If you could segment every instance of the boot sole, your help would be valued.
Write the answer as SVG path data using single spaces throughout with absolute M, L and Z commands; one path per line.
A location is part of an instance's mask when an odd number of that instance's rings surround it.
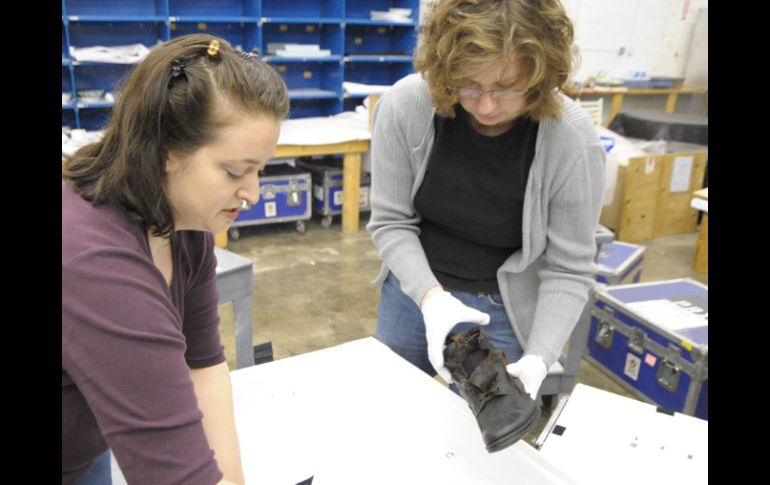
M 493 442 L 486 445 L 486 448 L 489 453 L 493 453 L 504 449 L 518 441 L 529 433 L 536 426 L 541 414 L 538 407 L 537 411 L 532 413 L 529 421 L 521 428 L 499 438 Z

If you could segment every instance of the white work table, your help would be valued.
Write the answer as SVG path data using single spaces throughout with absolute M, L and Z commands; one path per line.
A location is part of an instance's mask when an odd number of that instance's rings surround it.
M 581 485 L 643 485 L 708 484 L 708 421 L 679 413 L 661 413 L 654 405 L 581 384 L 577 384 L 568 399 L 563 397 L 538 441 L 544 443 L 540 449 L 542 456 L 552 461 Z
M 476 421 L 464 400 L 404 360 L 374 338 L 369 337 L 337 346 L 268 363 L 236 370 L 231 373 L 236 420 L 241 446 L 242 460 L 247 483 L 293 485 L 313 476 L 313 485 L 408 484 L 476 485 L 513 483 L 532 485 L 550 484 L 571 485 L 575 483 L 523 440 L 500 452 L 489 454 L 485 449 Z

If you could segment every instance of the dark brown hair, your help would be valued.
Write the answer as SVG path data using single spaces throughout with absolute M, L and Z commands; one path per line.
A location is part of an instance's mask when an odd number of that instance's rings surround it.
M 439 0 L 428 13 L 415 52 L 415 67 L 427 81 L 438 113 L 447 116 L 455 116 L 453 107 L 458 101 L 457 92 L 450 87 L 461 85 L 488 68 L 518 60 L 524 82 L 519 87 L 527 90 L 522 114 L 528 113 L 531 118 L 559 117 L 560 106 L 558 89 L 567 81 L 578 55 L 573 45 L 574 31 L 572 24 L 559 0 Z
M 79 195 L 94 204 L 104 204 L 121 208 L 133 219 L 158 236 L 167 236 L 174 231 L 173 212 L 164 192 L 165 160 L 169 152 L 189 154 L 214 141 L 219 128 L 226 126 L 236 114 L 272 117 L 278 121 L 288 116 L 289 104 L 287 88 L 281 77 L 273 68 L 252 55 L 236 51 L 226 41 L 207 34 L 194 34 L 179 37 L 155 47 L 129 75 L 119 94 L 101 141 L 83 147 L 63 164 L 62 178 L 70 183 Z M 212 42 L 219 45 L 209 53 Z

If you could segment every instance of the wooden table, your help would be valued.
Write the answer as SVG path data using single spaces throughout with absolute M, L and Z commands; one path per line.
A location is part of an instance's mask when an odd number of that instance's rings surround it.
M 348 234 L 357 232 L 359 228 L 359 200 L 361 165 L 361 155 L 369 150 L 369 140 L 358 140 L 324 145 L 277 145 L 274 157 L 281 158 L 321 155 L 328 155 L 343 154 L 343 198 L 342 221 L 342 232 Z
M 573 86 L 569 86 L 564 89 L 565 94 L 574 98 L 579 98 L 582 96 L 612 96 L 612 102 L 610 115 L 607 124 L 611 123 L 620 110 L 624 99 L 624 95 L 666 95 L 667 97 L 665 112 L 670 113 L 674 113 L 679 94 L 703 94 L 707 92 L 706 88 L 700 87 L 658 88 L 594 87 L 590 88 L 577 88 Z
M 706 204 L 706 210 L 703 210 L 703 217 L 700 226 L 693 263 L 693 268 L 698 271 L 708 272 L 708 210 Z M 694 198 L 693 200 L 693 204 L 697 205 L 696 199 L 702 199 L 708 202 L 708 188 L 704 188 L 693 193 Z

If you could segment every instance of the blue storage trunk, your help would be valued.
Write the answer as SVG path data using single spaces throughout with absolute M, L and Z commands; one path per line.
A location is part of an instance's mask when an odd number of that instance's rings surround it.
M 708 419 L 708 288 L 699 282 L 687 278 L 655 282 L 595 288 L 592 293 L 590 327 L 587 359 L 604 371 L 622 386 L 641 398 L 665 409 Z
M 266 165 L 264 170 L 260 175 L 260 197 L 259 202 L 246 211 L 241 211 L 231 227 L 230 236 L 234 239 L 238 239 L 237 227 L 283 222 L 297 221 L 297 231 L 304 232 L 304 221 L 311 217 L 310 195 L 311 183 L 311 175 L 299 168 L 286 164 Z
M 342 214 L 343 192 L 343 177 L 342 160 L 337 158 L 325 158 L 317 160 L 297 160 L 297 166 L 312 173 L 313 195 L 313 211 L 323 217 L 321 222 L 324 227 L 330 227 L 332 216 Z M 369 195 L 371 183 L 371 177 L 368 172 L 362 171 L 360 180 L 359 205 L 360 211 L 365 212 L 370 210 L 370 204 Z
M 616 241 L 602 244 L 601 244 L 597 258 L 598 270 L 596 276 L 597 282 L 609 285 L 616 285 L 632 283 L 637 283 L 640 281 L 644 258 L 645 248 L 642 246 L 621 242 Z

